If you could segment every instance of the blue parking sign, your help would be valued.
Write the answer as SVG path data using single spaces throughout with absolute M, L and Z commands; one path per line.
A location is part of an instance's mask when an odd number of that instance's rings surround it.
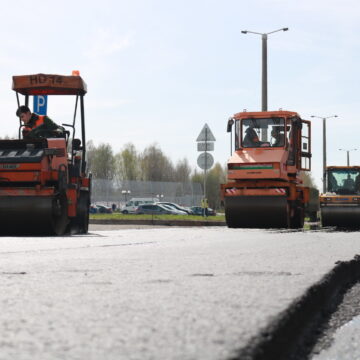
M 39 95 L 33 97 L 33 109 L 34 113 L 41 115 L 46 115 L 47 113 L 47 95 Z

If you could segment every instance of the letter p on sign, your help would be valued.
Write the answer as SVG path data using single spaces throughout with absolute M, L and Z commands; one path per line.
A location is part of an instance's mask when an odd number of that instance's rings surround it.
M 46 115 L 47 113 L 47 95 L 37 95 L 39 96 L 34 96 L 33 101 L 34 99 L 33 106 L 33 111 L 37 114 L 42 115 Z

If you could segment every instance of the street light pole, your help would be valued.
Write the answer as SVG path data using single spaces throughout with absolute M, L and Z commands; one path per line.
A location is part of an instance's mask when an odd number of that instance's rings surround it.
M 261 35 L 262 39 L 262 111 L 267 111 L 268 109 L 268 101 L 267 80 L 267 43 L 268 35 L 276 32 L 283 31 L 288 31 L 288 28 L 283 28 L 267 33 L 262 33 L 245 30 L 241 31 L 241 33 L 245 34 L 250 33 L 254 34 Z
M 350 151 L 355 151 L 358 149 L 348 149 L 350 150 L 343 149 L 339 149 L 339 151 L 346 151 L 347 153 L 347 165 L 349 168 L 350 164 L 350 157 L 349 155 Z
M 127 195 L 131 193 L 131 191 L 129 190 L 122 190 L 122 194 L 124 194 L 125 198 L 125 204 L 127 201 Z
M 263 34 L 262 37 L 262 111 L 267 111 L 268 108 L 267 103 L 268 105 L 267 82 L 267 38 L 268 38 L 267 34 Z
M 323 120 L 323 193 L 326 193 L 327 186 L 326 185 L 326 168 L 327 164 L 326 159 L 326 120 L 330 118 L 335 118 L 339 116 L 335 115 L 330 116 L 326 117 L 322 117 L 313 115 L 310 116 L 313 118 L 319 118 Z

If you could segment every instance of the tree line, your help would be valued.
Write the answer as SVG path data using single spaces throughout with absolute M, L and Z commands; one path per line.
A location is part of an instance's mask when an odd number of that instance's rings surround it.
M 119 184 L 124 181 L 130 180 L 145 181 L 182 182 L 183 183 L 200 183 L 203 189 L 204 183 L 204 171 L 191 167 L 186 157 L 178 161 L 174 164 L 170 158 L 162 151 L 158 144 L 152 144 L 148 146 L 142 151 L 137 150 L 133 143 L 126 143 L 118 153 L 114 153 L 112 146 L 103 142 L 96 147 L 91 139 L 87 144 L 87 162 L 88 168 L 94 178 L 114 181 Z M 221 208 L 220 189 L 220 184 L 226 183 L 226 163 L 223 167 L 218 161 L 206 174 L 206 196 L 209 202 L 209 206 L 216 209 Z M 301 172 L 301 178 L 305 186 L 317 188 L 310 173 L 306 172 Z
M 157 143 L 148 146 L 142 151 L 137 150 L 133 143 L 126 143 L 119 152 L 115 154 L 111 144 L 102 143 L 97 146 L 90 140 L 87 144 L 87 163 L 88 169 L 92 174 L 95 179 L 113 180 L 117 184 L 127 180 L 177 182 L 186 183 L 190 182 L 204 184 L 204 172 L 191 167 L 186 157 L 174 163 L 162 150 Z M 206 180 L 206 196 L 209 202 L 209 206 L 216 209 L 220 208 L 220 184 L 226 182 L 226 176 L 225 167 L 217 162 L 211 169 L 207 171 Z
M 186 157 L 178 161 L 174 164 L 170 158 L 164 154 L 159 145 L 155 143 L 148 146 L 142 151 L 137 150 L 135 146 L 131 142 L 124 145 L 118 153 L 114 153 L 112 146 L 110 144 L 102 143 L 97 146 L 91 140 L 87 142 L 87 165 L 88 169 L 92 174 L 93 178 L 113 181 L 120 184 L 124 181 L 130 180 L 141 181 L 160 181 L 167 182 L 198 183 L 204 186 L 204 171 L 191 167 Z M 221 208 L 220 189 L 220 184 L 226 183 L 226 163 L 223 167 L 218 161 L 211 169 L 207 171 L 206 180 L 206 196 L 209 202 L 209 206 L 216 209 Z M 301 172 L 300 176 L 305 186 L 317 188 L 315 182 L 310 173 L 306 172 Z M 3 139 L 11 139 L 8 135 Z

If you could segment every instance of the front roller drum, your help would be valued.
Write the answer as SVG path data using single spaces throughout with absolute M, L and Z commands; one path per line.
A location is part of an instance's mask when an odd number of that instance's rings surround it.
M 290 212 L 286 196 L 228 196 L 224 198 L 225 210 L 225 216 L 228 227 L 233 228 L 288 228 L 290 225 Z
M 67 209 L 67 200 L 65 195 L 56 195 L 52 196 L 4 196 L 0 197 L 0 235 L 61 235 L 65 233 L 68 222 Z
M 326 207 L 321 207 L 321 223 L 323 227 L 333 226 L 343 228 L 360 228 L 360 206 L 328 206 Z

